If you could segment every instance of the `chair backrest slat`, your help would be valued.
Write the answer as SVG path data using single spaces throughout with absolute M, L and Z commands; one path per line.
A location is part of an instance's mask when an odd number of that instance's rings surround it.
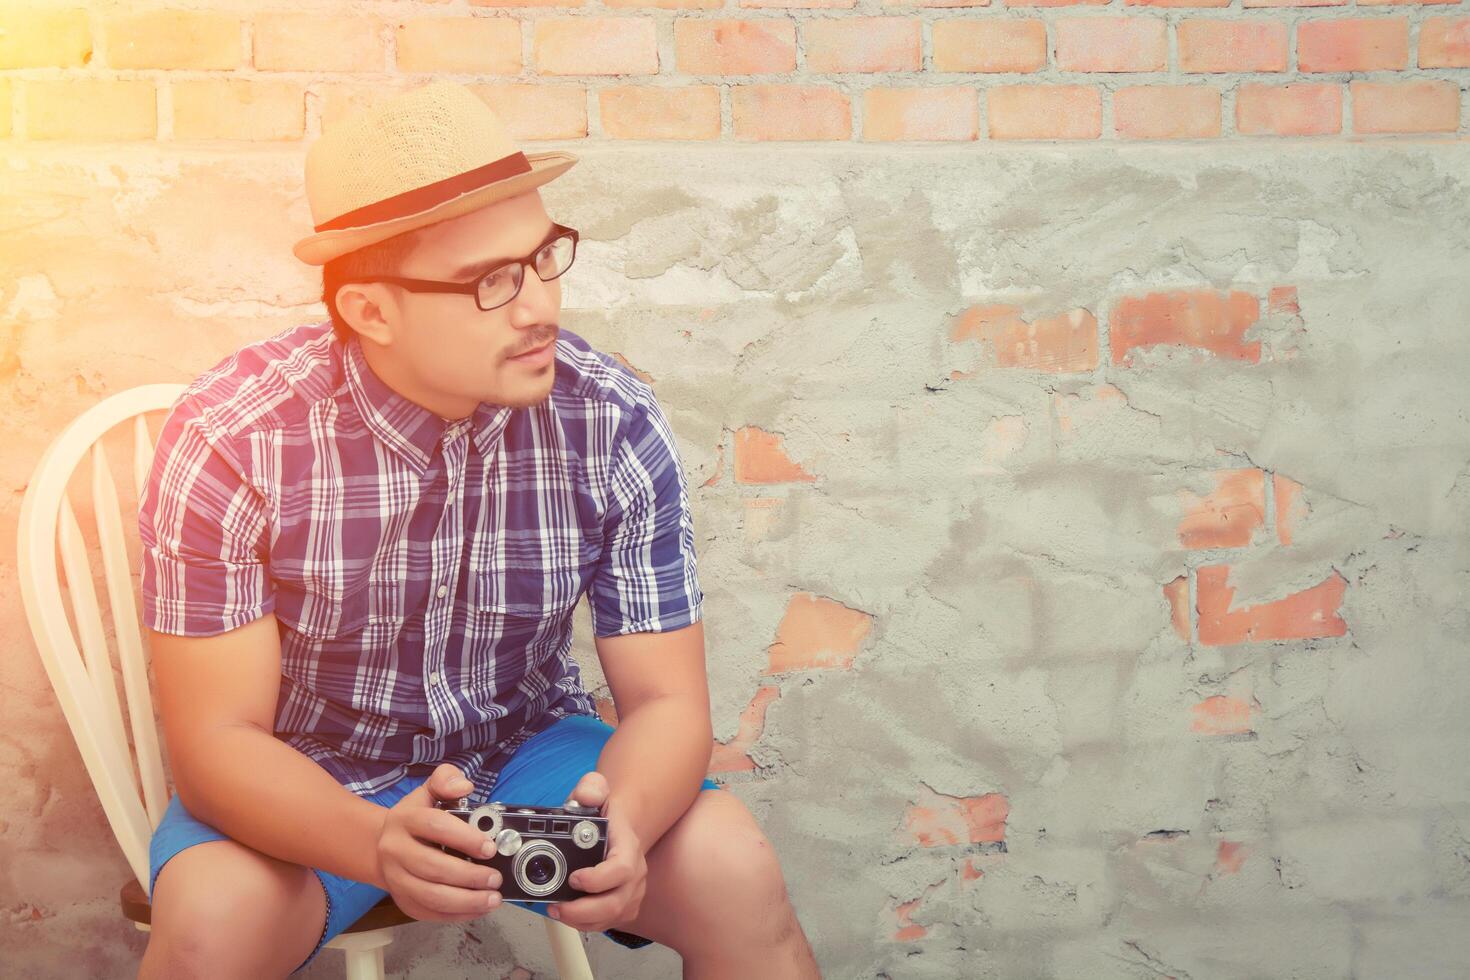
M 106 455 L 100 441 L 93 444 L 92 458 L 94 510 L 117 646 L 135 755 L 146 808 L 151 826 L 157 827 L 167 803 L 167 790 L 143 651 L 133 583 L 123 532 L 121 509 Z
M 136 501 L 142 500 L 153 458 L 154 450 L 145 415 L 140 413 L 134 419 L 133 474 Z
M 157 383 L 117 393 L 84 412 L 53 440 L 34 470 L 21 505 L 18 530 L 18 575 L 25 611 L 38 652 L 110 826 L 138 882 L 148 885 L 149 839 L 165 805 L 167 791 L 147 677 L 144 635 L 140 629 L 131 566 L 126 557 L 125 521 L 100 441 L 113 427 L 126 422 L 134 426 L 132 477 L 140 492 L 146 484 L 153 451 L 143 414 L 170 409 L 186 386 Z M 87 548 L 66 491 L 75 471 L 89 455 L 93 466 L 92 491 L 98 536 L 134 745 L 138 755 L 137 770 L 129 753 L 118 692 Z M 65 599 L 71 593 L 72 616 L 68 616 Z
M 78 636 L 88 676 L 103 714 L 102 724 L 111 741 L 126 746 L 119 700 L 103 623 L 85 543 L 68 495 L 62 497 L 58 532 L 59 544 Z

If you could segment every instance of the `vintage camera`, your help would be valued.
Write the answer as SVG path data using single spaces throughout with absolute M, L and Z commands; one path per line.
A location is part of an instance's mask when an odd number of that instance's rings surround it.
M 502 878 L 501 894 L 504 900 L 552 903 L 573 900 L 587 893 L 568 884 L 568 878 L 576 869 L 595 866 L 605 860 L 607 844 L 606 818 L 599 815 L 599 809 L 578 805 L 574 799 L 560 807 L 520 805 L 492 802 L 471 808 L 463 797 L 454 804 L 436 800 L 435 806 L 459 818 L 496 841 L 496 853 L 492 858 L 470 857 L 444 844 L 439 847 L 447 853 L 500 870 Z

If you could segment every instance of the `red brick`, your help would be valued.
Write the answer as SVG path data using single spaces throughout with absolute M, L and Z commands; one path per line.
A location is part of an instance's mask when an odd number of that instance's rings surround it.
M 1066 85 L 1011 85 L 986 90 L 989 135 L 996 139 L 1096 139 L 1101 134 L 1101 97 L 1098 89 L 1090 86 Z
M 1243 0 L 1243 5 L 1245 9 L 1260 8 L 1303 8 L 1337 6 L 1343 6 L 1347 5 L 1347 0 Z
M 1139 6 L 1173 8 L 1217 8 L 1229 6 L 1229 0 L 1124 0 L 1126 6 Z
M 1279 474 L 1273 474 L 1273 488 L 1275 500 L 1275 527 L 1278 539 L 1283 546 L 1291 545 L 1297 528 L 1309 512 L 1309 508 L 1301 494 L 1302 485 Z
M 978 96 L 973 88 L 967 86 L 929 87 L 871 88 L 864 92 L 863 139 L 873 141 L 962 141 L 978 139 Z
M 1159 292 L 1121 298 L 1109 318 L 1113 363 L 1130 366 L 1132 351 L 1158 345 L 1184 346 L 1209 351 L 1220 357 L 1256 363 L 1260 360 L 1260 341 L 1244 341 L 1243 335 L 1260 317 L 1260 303 L 1256 297 L 1240 291 L 1225 293 L 1208 289 Z
M 1255 529 L 1264 526 L 1265 504 L 1265 475 L 1260 469 L 1245 468 L 1217 471 L 1212 475 L 1217 487 L 1209 494 L 1201 498 L 1189 490 L 1180 491 L 1185 513 L 1177 529 L 1180 544 L 1188 549 L 1244 547 L 1250 545 Z
M 92 59 L 93 47 L 88 11 L 81 7 L 51 9 L 50 4 L 34 3 L 8 4 L 0 9 L 0 69 L 40 67 L 78 67 L 88 65 Z
M 845 94 L 836 88 L 821 86 L 786 85 L 747 85 L 731 87 L 732 118 L 735 138 L 742 140 L 846 140 L 851 138 L 851 107 Z
M 157 10 L 139 13 L 109 14 L 102 20 L 108 66 L 129 69 L 235 69 L 242 64 L 242 23 L 239 18 L 209 11 Z
M 1212 696 L 1194 706 L 1191 731 L 1199 734 L 1212 735 L 1231 735 L 1248 733 L 1253 730 L 1251 717 L 1254 709 L 1250 703 L 1239 698 L 1223 696 Z
M 522 69 L 522 39 L 520 21 L 508 18 L 476 17 L 424 17 L 399 24 L 396 31 L 396 65 L 400 71 L 410 73 L 431 72 L 497 74 L 516 74 Z
M 949 339 L 954 342 L 976 340 L 992 350 L 996 367 L 1019 368 L 1057 373 L 1092 372 L 1099 364 L 1098 324 L 1092 313 L 1084 308 L 1076 308 L 1064 313 L 1041 317 L 1029 322 L 1023 318 L 1019 307 L 1005 304 L 983 304 L 970 307 L 954 319 Z
M 1232 20 L 1192 18 L 1180 22 L 1177 29 L 1180 70 L 1186 72 L 1272 72 L 1285 71 L 1288 63 L 1288 30 L 1285 22 L 1264 20 Z
M 1221 95 L 1216 89 L 1196 85 L 1152 85 L 1120 88 L 1114 95 L 1114 126 L 1119 136 L 1134 138 L 1159 139 L 1204 138 L 1220 136 L 1221 130 Z
M 900 7 L 941 8 L 976 8 L 989 6 L 992 0 L 882 0 L 882 4 L 885 8 Z
M 1297 26 L 1298 69 L 1303 72 L 1335 72 L 1404 69 L 1408 61 L 1408 20 L 1400 17 L 1388 18 L 1377 17 L 1303 21 Z
M 1231 874 L 1238 873 L 1243 864 L 1248 852 L 1244 845 L 1237 842 L 1221 840 L 1218 845 L 1215 868 L 1215 874 Z
M 911 917 L 920 905 L 922 899 L 916 899 L 900 904 L 895 910 L 899 925 L 893 937 L 896 941 L 905 942 L 914 941 L 927 935 L 927 928 L 921 924 L 913 923 Z
M 382 24 L 378 19 L 355 14 L 331 16 L 289 13 L 270 13 L 256 16 L 253 35 L 253 64 L 260 70 L 296 70 L 316 72 L 382 72 L 385 64 L 384 44 L 380 36 Z
M 933 23 L 933 69 L 942 72 L 1030 72 L 1042 70 L 1046 67 L 1047 41 L 1045 25 L 1041 20 L 1026 18 L 948 19 Z
M 727 20 L 680 18 L 674 24 L 675 59 L 678 72 L 699 75 L 715 74 L 724 75 L 791 72 L 796 69 L 796 35 L 794 23 L 789 19 Z
M 765 484 L 798 481 L 812 481 L 817 478 L 789 459 L 786 453 L 780 436 L 754 426 L 744 426 L 735 433 L 735 468 L 736 482 L 742 484 Z
M 819 73 L 915 71 L 921 67 L 921 25 L 917 19 L 900 17 L 811 18 L 801 25 L 807 72 Z
M 180 140 L 294 140 L 303 136 L 305 108 L 304 91 L 300 85 L 290 82 L 229 77 L 197 80 L 180 80 L 172 83 L 174 138 Z
M 412 87 L 414 83 L 405 78 L 382 83 L 346 82 L 317 83 L 310 88 L 316 94 L 321 130 L 325 132 L 345 118 L 355 114 L 394 94 L 404 91 Z
M 535 20 L 533 41 L 534 65 L 540 74 L 594 75 L 653 74 L 659 70 L 655 21 L 651 18 L 578 16 L 574 17 L 543 17 Z
M 1461 0 L 1357 0 L 1357 5 L 1361 7 L 1382 6 L 1417 6 L 1440 5 L 1457 5 Z
M 857 0 L 740 0 L 739 7 L 744 8 L 795 8 L 818 9 L 841 9 L 855 7 Z
M 1293 286 L 1279 286 L 1270 288 L 1268 295 L 1268 311 L 1272 313 L 1299 314 L 1300 310 L 1297 287 Z
M 926 791 L 923 802 L 909 806 L 904 821 L 907 834 L 922 847 L 936 847 L 963 844 L 992 843 L 1005 841 L 1005 826 L 1009 810 L 1008 799 L 1001 793 L 992 793 L 971 797 L 957 797 Z
M 61 80 L 29 80 L 23 83 L 21 93 L 26 109 L 26 138 L 40 140 L 50 139 L 96 141 L 151 139 L 157 135 L 157 107 L 155 86 L 151 81 L 77 78 Z
M 654 140 L 699 140 L 718 139 L 721 128 L 720 90 L 715 86 L 707 85 L 684 86 L 626 86 L 605 88 L 598 92 L 603 133 L 612 138 Z
M 1432 79 L 1400 82 L 1378 82 L 1354 81 L 1350 83 L 1353 129 L 1355 133 L 1409 133 L 1454 132 L 1458 129 L 1460 112 L 1459 84 L 1451 80 Z
M 1336 84 L 1322 83 L 1292 83 L 1281 85 L 1243 84 L 1238 88 L 1236 98 L 1236 130 L 1242 135 L 1303 136 L 1333 134 L 1341 131 L 1343 104 L 1342 86 Z
M 511 83 L 470 86 L 498 113 L 512 135 L 518 140 L 551 140 L 584 138 L 588 135 L 587 95 L 584 86 L 537 81 L 529 83 Z
M 604 6 L 614 9 L 659 9 L 690 10 L 703 9 L 707 10 L 718 9 L 724 7 L 723 0 L 603 0 Z
M 1165 68 L 1167 49 L 1166 25 L 1163 18 L 1098 16 L 1094 17 L 1063 17 L 1055 22 L 1057 67 L 1065 71 L 1108 72 L 1159 71 Z
M 1243 643 L 1341 636 L 1346 634 L 1346 624 L 1337 613 L 1346 590 L 1346 580 L 1335 571 L 1317 586 L 1274 601 L 1235 609 L 1230 608 L 1235 589 L 1227 584 L 1230 566 L 1202 566 L 1197 572 L 1197 585 L 1200 643 L 1207 645 L 1231 645 Z
M 1470 17 L 1428 17 L 1420 25 L 1418 64 L 1420 68 L 1441 67 L 1470 67 Z
M 827 668 L 850 669 L 857 654 L 872 628 L 873 616 L 826 597 L 805 593 L 796 593 L 791 598 L 777 630 L 776 640 L 768 647 L 769 664 L 764 674 L 777 674 L 791 671 Z
M 1188 602 L 1188 577 L 1182 574 L 1165 585 L 1163 590 L 1171 611 L 1171 624 L 1177 636 L 1187 642 L 1191 639 L 1191 626 Z
M 567 7 L 580 7 L 585 5 L 586 0 L 469 0 L 471 7 L 506 8 L 544 8 Z

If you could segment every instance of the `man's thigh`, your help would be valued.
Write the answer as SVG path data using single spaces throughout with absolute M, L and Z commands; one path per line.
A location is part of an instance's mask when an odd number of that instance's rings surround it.
M 324 888 L 312 870 L 267 856 L 230 839 L 199 842 L 174 855 L 159 871 L 153 883 L 150 948 L 156 966 L 164 965 L 191 973 L 195 967 L 214 976 L 284 976 L 304 964 L 317 948 L 328 912 Z
M 282 959 L 301 953 L 281 974 L 300 968 L 316 957 L 325 943 L 351 925 L 386 894 L 381 888 L 276 859 L 235 841 L 189 812 L 175 795 L 150 840 L 150 890 L 154 911 L 155 933 L 159 928 L 160 902 L 165 903 L 162 927 L 183 926 L 179 931 L 165 933 L 164 945 L 197 953 L 205 945 L 224 944 L 245 925 L 257 935 L 285 939 L 299 931 L 311 934 L 304 949 L 282 950 Z M 424 780 L 420 777 L 407 777 L 391 788 L 366 799 L 384 806 L 391 805 Z M 281 932 L 277 925 L 281 916 L 290 916 L 287 932 Z

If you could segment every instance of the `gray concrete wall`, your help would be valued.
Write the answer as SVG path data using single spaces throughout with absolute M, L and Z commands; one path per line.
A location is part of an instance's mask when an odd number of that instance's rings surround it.
M 781 856 L 796 908 L 828 977 L 1456 977 L 1470 972 L 1470 745 L 1467 515 L 1470 511 L 1470 288 L 1470 149 L 1463 143 L 1234 143 L 1225 151 L 1193 145 L 781 146 L 578 146 L 583 162 L 542 192 L 553 215 L 584 232 L 561 322 L 646 373 L 676 428 L 694 493 L 720 779 L 757 813 Z M 4 268 L 0 297 L 0 397 L 8 437 L 0 451 L 0 623 L 8 637 L 0 683 L 0 974 L 25 977 L 131 976 L 145 941 L 118 917 L 115 894 L 127 875 L 28 637 L 14 576 L 16 516 L 31 467 L 67 420 L 106 394 L 147 381 L 186 381 L 241 344 L 322 313 L 313 276 L 288 250 L 309 221 L 300 188 L 301 148 L 211 151 L 147 145 L 89 155 L 33 144 L 6 148 L 0 175 Z M 512 910 L 469 926 L 405 926 L 387 956 L 391 974 L 418 977 L 550 975 L 539 920 Z M 594 936 L 589 947 L 598 977 L 678 977 L 678 956 L 663 948 L 628 952 Z M 578 655 L 600 685 L 585 607 L 578 610 Z M 341 975 L 332 955 L 308 975 Z

